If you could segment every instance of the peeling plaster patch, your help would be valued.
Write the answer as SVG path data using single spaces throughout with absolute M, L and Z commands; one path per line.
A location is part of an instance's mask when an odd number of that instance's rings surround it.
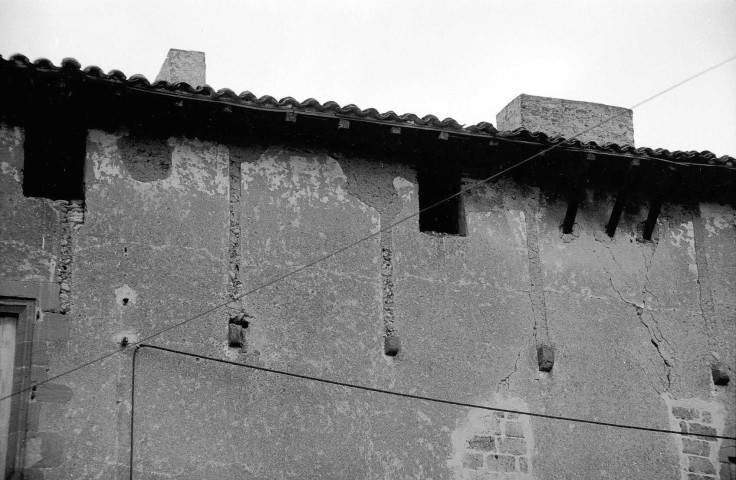
M 715 235 L 719 235 L 721 230 L 732 228 L 736 225 L 736 211 L 729 206 L 710 203 L 700 204 L 700 212 L 701 216 L 704 220 L 705 229 L 708 231 L 708 237 Z
M 453 473 L 453 480 L 500 479 L 510 478 L 525 480 L 533 478 L 532 457 L 534 446 L 530 417 L 524 415 L 475 409 L 469 409 L 466 417 L 458 421 L 458 425 L 450 434 L 450 441 L 452 445 L 452 455 L 447 461 L 447 466 Z M 506 397 L 497 393 L 489 405 L 510 410 L 529 411 L 528 406 L 522 398 Z
M 172 161 L 174 169 L 170 184 L 172 189 L 183 190 L 193 187 L 200 192 L 213 196 L 227 193 L 229 184 L 227 172 L 229 157 L 227 149 L 215 144 L 180 138 L 171 138 L 168 143 L 174 147 L 172 155 Z M 208 165 L 216 165 L 216 171 L 212 172 Z
M 672 430 L 713 435 L 724 435 L 725 419 L 725 411 L 724 406 L 716 402 L 710 402 L 695 398 L 687 399 L 676 399 L 665 393 L 662 397 L 668 408 L 670 426 Z M 675 435 L 675 440 L 680 455 L 681 479 L 686 480 L 694 477 L 690 475 L 718 475 L 720 469 L 729 468 L 729 463 L 719 464 L 719 453 L 723 440 L 704 437 Z M 711 477 L 696 477 L 700 478 L 713 478 Z
M 3 161 L 4 162 L 0 162 L 0 171 L 5 175 L 10 175 L 18 183 L 22 183 L 20 173 L 18 169 L 8 163 Z
M 347 179 L 338 162 L 334 159 L 325 155 L 306 157 L 282 148 L 272 148 L 264 152 L 257 163 L 242 163 L 242 184 L 244 193 L 255 182 L 265 180 L 268 191 L 281 193 L 277 197 L 298 213 L 303 201 L 310 206 L 320 203 L 336 203 L 343 204 L 352 203 L 353 197 L 348 195 L 345 189 Z M 376 211 L 356 198 L 361 212 Z M 376 214 L 372 229 L 376 230 L 376 225 L 381 225 Z
M 278 162 L 278 151 L 274 154 L 270 148 L 261 157 L 257 163 L 250 163 L 246 162 L 242 164 L 241 174 L 242 176 L 242 187 L 244 191 L 247 191 L 250 184 L 256 181 L 256 179 L 262 177 L 267 179 L 269 191 L 277 191 L 281 186 L 287 184 L 285 182 L 288 172 L 288 168 L 285 162 Z
M 417 415 L 419 419 L 427 425 L 431 426 L 432 424 L 430 417 L 420 410 L 417 410 Z
M 4 124 L 0 124 L 0 145 L 7 148 L 11 152 L 17 147 L 21 146 L 23 139 L 23 133 L 20 127 L 10 127 Z
M 413 195 L 415 195 L 416 188 L 413 183 L 403 178 L 403 177 L 398 176 L 393 180 L 393 184 L 399 195 L 402 200 L 406 203 L 411 202 Z
M 518 210 L 512 210 L 508 209 L 505 213 L 506 220 L 514 237 L 516 249 L 522 252 L 526 252 L 527 248 L 527 236 L 526 217 L 524 211 Z
M 683 242 L 685 243 L 690 261 L 688 265 L 688 268 L 690 272 L 697 275 L 697 267 L 695 247 L 694 227 L 692 221 L 689 221 L 680 225 L 683 228 L 674 228 L 669 232 L 671 237 L 670 244 L 678 248 L 680 248 Z
M 88 141 L 96 146 L 96 148 L 87 150 L 91 161 L 94 176 L 96 180 L 111 182 L 111 177 L 116 177 L 123 178 L 123 169 L 122 162 L 117 147 L 117 143 L 119 136 L 96 130 L 90 130 L 88 136 Z
M 213 180 L 216 187 L 216 192 L 219 194 L 223 194 L 227 193 L 229 185 L 229 169 L 230 153 L 228 148 L 223 145 L 217 145 L 216 150 L 217 164 L 219 168 L 215 172 L 214 178 Z
M 380 217 L 379 215 L 372 215 L 371 218 L 372 228 L 371 226 L 370 232 L 371 234 L 375 234 L 379 232 L 381 230 Z
M 130 287 L 126 284 L 123 285 L 115 290 L 116 303 L 120 306 L 134 305 L 137 301 L 137 292 Z
M 228 148 L 219 145 L 182 138 L 171 137 L 166 143 L 174 149 L 171 155 L 171 174 L 165 177 L 144 182 L 132 181 L 131 186 L 140 193 L 148 194 L 163 190 L 190 191 L 193 189 L 211 196 L 227 193 L 229 181 L 227 172 L 229 159 Z M 95 179 L 110 183 L 114 177 L 125 178 L 133 178 L 125 167 L 118 144 L 120 136 L 92 130 L 89 135 L 89 141 L 98 147 L 91 150 L 90 158 Z

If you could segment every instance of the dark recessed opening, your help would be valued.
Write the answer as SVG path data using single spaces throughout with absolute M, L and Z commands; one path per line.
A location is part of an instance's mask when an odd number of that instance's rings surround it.
M 127 305 L 129 303 L 129 299 L 127 298 L 123 298 L 122 301 L 123 305 Z
M 459 194 L 461 187 L 461 180 L 460 169 L 454 165 L 443 164 L 438 161 L 433 161 L 419 166 L 417 172 L 419 189 L 419 224 L 421 232 L 463 236 L 466 234 L 461 195 Z
M 64 127 L 53 122 L 40 122 L 36 124 L 29 124 L 25 132 L 24 157 L 23 192 L 26 197 L 41 197 L 53 199 L 80 200 L 84 199 L 84 163 L 86 152 L 86 144 L 87 130 L 71 127 Z

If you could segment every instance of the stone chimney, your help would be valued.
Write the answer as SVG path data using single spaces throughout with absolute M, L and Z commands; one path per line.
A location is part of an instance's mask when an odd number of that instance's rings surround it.
M 594 103 L 543 97 L 521 94 L 513 100 L 496 115 L 497 129 L 503 131 L 521 128 L 534 132 L 542 132 L 550 136 L 559 135 L 568 138 L 575 137 L 583 142 L 595 142 L 600 145 L 611 143 L 634 146 L 633 113 L 630 109 Z M 612 117 L 616 117 L 585 133 L 581 132 Z
M 174 83 L 184 82 L 195 88 L 206 85 L 205 72 L 205 52 L 190 51 L 175 49 L 170 49 L 158 75 L 156 81 L 163 80 L 173 84 Z

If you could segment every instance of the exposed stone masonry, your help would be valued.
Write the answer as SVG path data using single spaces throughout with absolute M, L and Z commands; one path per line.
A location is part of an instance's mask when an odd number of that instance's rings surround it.
M 718 349 L 715 339 L 718 334 L 717 329 L 715 308 L 708 266 L 708 261 L 704 246 L 706 234 L 705 226 L 699 209 L 693 216 L 694 251 L 695 249 L 698 291 L 700 302 L 700 308 L 703 318 L 705 331 L 709 349 L 712 353 L 711 365 L 712 379 L 716 385 L 727 385 L 730 380 L 727 367 L 719 359 L 716 353 Z
M 393 255 L 390 247 L 391 243 L 391 230 L 382 231 L 381 242 L 382 267 L 381 271 L 383 299 L 383 316 L 385 332 L 385 354 L 392 356 L 397 355 L 399 348 L 399 341 L 396 332 L 394 322 L 394 288 L 393 261 Z
M 60 251 L 59 259 L 57 264 L 56 279 L 60 284 L 60 313 L 68 313 L 71 308 L 71 299 L 70 299 L 72 283 L 73 257 L 73 246 L 75 234 L 78 229 L 84 222 L 84 204 L 82 200 L 58 200 L 54 202 L 61 213 L 61 228 Z
M 532 464 L 531 460 L 532 442 L 531 426 L 528 417 L 522 416 L 516 413 L 494 412 L 485 412 L 479 416 L 472 419 L 468 429 L 464 432 L 460 461 L 460 470 L 456 470 L 456 478 L 479 480 L 524 479 L 532 479 Z
M 554 362 L 554 350 L 549 339 L 541 262 L 539 251 L 538 228 L 536 215 L 537 209 L 537 200 L 533 198 L 530 207 L 525 214 L 525 222 L 528 258 L 528 267 L 531 286 L 530 297 L 534 319 L 534 333 L 539 369 L 548 372 L 552 370 Z
M 736 465 L 729 462 L 728 455 L 726 451 L 729 447 L 721 439 L 693 436 L 680 437 L 681 453 L 681 479 L 686 480 L 711 480 L 720 479 L 731 480 L 736 479 Z M 680 405 L 676 403 L 670 407 L 670 419 L 684 433 L 708 435 L 723 435 L 722 429 L 723 419 L 719 417 L 719 413 L 702 407 L 696 407 L 685 402 Z
M 248 322 L 244 320 L 246 316 L 242 309 L 239 297 L 242 293 L 243 283 L 240 276 L 241 258 L 240 242 L 241 238 L 240 211 L 240 203 L 242 191 L 241 180 L 241 159 L 234 155 L 229 156 L 229 247 L 228 251 L 229 265 L 228 272 L 229 276 L 228 293 L 228 298 L 230 302 L 228 306 L 228 346 L 232 349 L 244 350 L 246 346 L 245 332 Z
M 241 164 L 240 159 L 231 156 L 229 160 L 229 176 L 230 188 L 229 205 L 230 209 L 229 214 L 229 288 L 229 294 L 230 300 L 234 300 L 239 295 L 243 285 L 240 276 L 241 255 L 240 250 L 240 238 L 241 234 L 239 206 L 241 195 Z M 239 310 L 234 305 L 231 305 L 231 309 Z

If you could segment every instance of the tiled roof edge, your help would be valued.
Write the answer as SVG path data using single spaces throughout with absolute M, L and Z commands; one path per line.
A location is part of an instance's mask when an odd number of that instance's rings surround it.
M 128 86 L 156 92 L 221 101 L 251 107 L 306 113 L 332 114 L 360 120 L 370 120 L 398 126 L 415 126 L 435 129 L 462 134 L 481 135 L 494 138 L 536 143 L 545 146 L 556 146 L 590 150 L 606 153 L 648 157 L 683 163 L 699 163 L 735 167 L 736 159 L 727 155 L 719 157 L 709 151 L 673 151 L 609 143 L 604 145 L 556 136 L 550 136 L 542 132 L 534 132 L 522 129 L 511 131 L 499 131 L 489 122 L 482 122 L 466 127 L 450 117 L 442 120 L 432 114 L 420 118 L 412 112 L 400 115 L 392 111 L 381 113 L 374 108 L 362 109 L 353 104 L 342 106 L 331 100 L 323 104 L 312 98 L 300 102 L 290 96 L 278 100 L 268 95 L 259 97 L 248 91 L 238 94 L 227 88 L 216 91 L 208 85 L 195 88 L 185 83 L 171 83 L 163 81 L 151 83 L 145 76 L 137 74 L 129 77 L 119 70 L 112 70 L 106 74 L 97 66 L 82 67 L 78 61 L 72 58 L 63 59 L 60 66 L 54 65 L 50 60 L 42 58 L 32 62 L 20 53 L 5 59 L 0 54 L 0 66 L 32 69 L 39 72 L 53 72 L 82 75 L 87 78 L 123 83 Z

